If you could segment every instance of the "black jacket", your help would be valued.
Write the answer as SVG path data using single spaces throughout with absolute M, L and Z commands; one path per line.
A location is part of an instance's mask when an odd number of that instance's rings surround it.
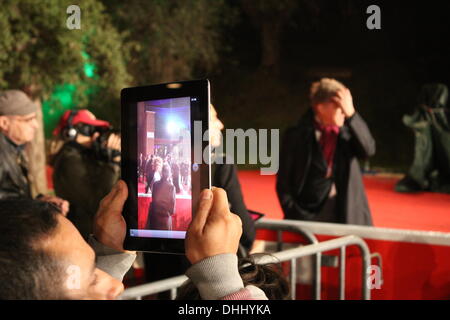
M 27 172 L 27 166 L 23 152 L 23 147 L 14 145 L 4 134 L 0 133 L 0 200 L 8 198 L 19 197 L 32 198 Z M 19 164 L 20 160 L 23 162 L 22 166 Z
M 337 209 L 338 221 L 341 223 L 363 225 L 372 225 L 372 220 L 363 184 L 361 171 L 358 160 L 372 156 L 375 152 L 375 142 L 365 122 L 359 114 L 355 113 L 351 118 L 346 120 L 344 126 L 340 129 L 334 159 L 334 180 L 337 191 Z M 278 171 L 276 188 L 279 200 L 284 213 L 285 219 L 304 220 L 313 221 L 318 212 L 310 212 L 304 209 L 304 205 L 298 200 L 303 190 L 311 161 L 313 145 L 315 141 L 314 116 L 311 108 L 300 120 L 297 126 L 288 129 L 283 139 L 280 154 L 280 166 Z
M 237 169 L 234 164 L 225 164 L 225 159 L 223 156 L 222 164 L 216 163 L 211 166 L 212 186 L 218 187 L 223 189 L 226 191 L 230 207 L 230 211 L 239 216 L 242 222 L 243 231 L 240 242 L 247 250 L 250 250 L 255 239 L 256 233 L 254 222 L 248 212 L 244 202 L 240 184 L 238 178 Z
M 92 232 L 94 215 L 97 211 L 101 199 L 107 195 L 111 190 L 120 177 L 120 169 L 118 165 L 111 162 L 104 161 L 93 149 L 84 147 L 76 142 L 67 142 L 55 156 L 53 160 L 53 168 L 54 166 L 53 179 L 55 192 L 57 196 L 67 200 L 70 204 L 70 210 L 67 216 L 82 234 L 86 239 Z
M 170 217 L 175 213 L 176 199 L 176 192 L 175 187 L 170 181 L 164 180 L 160 180 L 154 183 L 152 193 L 152 201 L 149 210 L 148 219 L 146 229 L 171 230 L 172 226 Z

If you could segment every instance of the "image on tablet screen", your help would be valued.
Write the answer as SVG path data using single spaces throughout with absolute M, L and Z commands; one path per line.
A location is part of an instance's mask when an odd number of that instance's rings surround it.
M 181 239 L 185 238 L 186 231 L 191 220 L 192 202 L 191 161 L 191 124 L 190 113 L 191 103 L 196 103 L 197 99 L 193 97 L 176 98 L 138 102 L 138 161 L 137 165 L 138 177 L 138 229 L 130 229 L 130 235 L 136 237 L 165 238 Z

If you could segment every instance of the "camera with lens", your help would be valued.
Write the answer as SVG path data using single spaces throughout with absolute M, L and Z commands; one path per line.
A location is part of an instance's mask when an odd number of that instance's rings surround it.
M 108 140 L 110 136 L 114 134 L 120 136 L 120 130 L 109 127 L 94 127 L 95 131 L 92 133 L 98 132 L 99 134 L 98 138 L 93 142 L 93 147 L 94 151 L 99 159 L 106 161 L 110 161 L 114 162 L 114 159 L 121 156 L 121 151 L 113 149 L 107 147 Z
M 83 123 L 78 123 L 65 131 L 70 130 L 74 132 L 68 132 L 65 136 L 70 137 L 66 140 L 74 140 L 79 133 L 84 136 L 91 137 L 96 133 L 100 134 L 93 142 L 92 148 L 95 154 L 97 159 L 102 160 L 108 162 L 114 162 L 114 158 L 120 157 L 121 153 L 119 150 L 115 150 L 108 148 L 108 141 L 109 137 L 113 134 L 120 136 L 120 130 L 115 129 L 111 127 L 101 126 L 101 127 Z

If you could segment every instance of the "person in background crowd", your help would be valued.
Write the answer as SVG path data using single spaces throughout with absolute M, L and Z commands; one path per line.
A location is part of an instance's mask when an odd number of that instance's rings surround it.
M 141 181 L 141 179 L 142 179 L 145 166 L 145 160 L 142 153 L 139 154 L 138 175 L 138 180 Z
M 276 191 L 286 219 L 302 220 L 364 225 L 372 225 L 372 219 L 362 179 L 361 169 L 357 159 L 365 159 L 375 154 L 375 142 L 365 122 L 360 115 L 356 112 L 350 90 L 341 83 L 333 79 L 324 78 L 312 84 L 310 92 L 310 98 L 312 107 L 300 120 L 296 126 L 288 129 L 282 142 L 280 153 L 280 166 L 277 176 Z
M 174 185 L 176 189 L 176 192 L 177 194 L 181 192 L 180 181 L 180 167 L 176 159 L 171 159 L 170 166 L 171 166 L 172 176 L 172 180 Z
M 188 184 L 189 168 L 189 164 L 183 162 L 180 164 L 180 168 L 181 182 L 183 186 L 187 186 Z
M 254 223 L 245 205 L 239 180 L 236 165 L 227 163 L 225 154 L 218 152 L 217 149 L 222 143 L 222 136 L 221 132 L 225 127 L 219 118 L 216 110 L 212 104 L 210 107 L 210 115 L 211 119 L 210 124 L 210 143 L 212 148 L 211 163 L 212 161 L 211 172 L 212 185 L 224 189 L 227 193 L 230 206 L 230 210 L 241 218 L 243 225 L 243 234 L 241 238 L 241 244 L 247 251 L 251 250 L 256 234 Z
M 437 83 L 423 85 L 419 93 L 418 102 L 415 112 L 411 115 L 404 115 L 403 119 L 403 123 L 414 131 L 415 143 L 415 149 L 413 162 L 408 172 L 404 178 L 397 183 L 395 190 L 399 192 L 407 192 L 430 191 L 435 192 L 450 193 L 450 111 L 447 106 L 448 96 L 448 89 L 445 84 Z
M 25 93 L 19 90 L 7 90 L 0 93 L 0 199 L 15 198 L 32 198 L 30 178 L 28 171 L 28 160 L 25 154 L 25 148 L 34 138 L 38 125 L 36 118 L 37 107 Z M 61 198 L 51 196 L 37 195 L 38 200 L 51 202 L 60 208 L 62 214 L 67 214 L 69 207 L 69 203 Z
M 150 182 L 153 178 L 154 173 L 153 166 L 154 155 L 152 154 L 147 154 L 144 164 L 143 174 L 145 178 L 145 193 L 148 193 L 149 187 L 150 189 L 149 180 Z
M 87 238 L 92 231 L 93 219 L 100 201 L 109 191 L 118 180 L 120 176 L 120 160 L 121 140 L 119 135 L 114 133 L 105 134 L 106 130 L 110 130 L 111 126 L 107 121 L 99 120 L 90 112 L 86 109 L 66 110 L 53 134 L 65 142 L 61 149 L 53 156 L 51 163 L 54 169 L 53 174 L 54 187 L 56 195 L 63 197 L 70 202 L 71 208 L 68 214 L 68 218 L 79 230 L 83 237 Z
M 154 183 L 152 193 L 152 199 L 149 208 L 147 224 L 146 229 L 159 230 L 172 230 L 172 217 L 176 211 L 176 190 L 170 179 L 171 173 L 169 164 L 164 164 L 162 168 L 162 179 Z
M 152 192 L 154 183 L 160 180 L 161 178 L 161 174 L 163 163 L 163 159 L 157 156 L 153 157 L 151 157 L 149 162 L 147 163 L 146 176 L 147 178 L 146 183 L 146 192 L 147 194 L 149 190 Z

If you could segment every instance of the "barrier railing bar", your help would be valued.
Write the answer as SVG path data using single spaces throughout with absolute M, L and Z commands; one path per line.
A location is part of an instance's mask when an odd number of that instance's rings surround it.
M 150 295 L 180 287 L 188 279 L 185 275 L 177 276 L 161 280 L 145 284 L 129 288 L 126 289 L 120 298 L 125 300 L 128 299 L 140 299 L 141 297 Z
M 311 243 L 318 243 L 318 239 L 317 238 L 313 233 L 298 226 L 294 225 L 288 225 L 279 223 L 276 221 L 267 221 L 264 219 L 258 221 L 255 225 L 256 229 L 265 229 L 279 231 L 285 231 L 290 232 L 297 233 L 305 237 Z M 279 239 L 277 240 L 281 240 L 283 239 Z
M 321 270 L 322 254 L 318 252 L 315 256 L 314 267 L 314 288 L 313 297 L 317 300 L 321 300 Z
M 380 279 L 382 285 L 384 281 L 383 272 L 382 263 L 382 259 L 381 255 L 377 252 L 371 254 L 371 259 L 376 259 L 378 261 L 378 265 L 380 269 L 381 272 Z
M 296 282 L 297 268 L 296 259 L 292 259 L 291 261 L 290 278 L 291 290 L 291 294 L 292 300 L 295 300 L 296 296 L 296 286 L 297 280 Z
M 286 250 L 270 255 L 265 255 L 257 258 L 257 263 L 261 264 L 274 263 L 285 261 L 315 254 L 319 252 L 329 251 L 334 249 L 338 249 L 344 246 L 357 245 L 360 249 L 363 262 L 362 283 L 362 295 L 363 299 L 368 300 L 370 299 L 370 291 L 366 279 L 366 272 L 370 264 L 370 252 L 368 247 L 364 240 L 356 236 L 351 235 L 326 241 L 315 244 L 305 246 Z
M 171 300 L 175 300 L 177 295 L 177 288 L 172 288 L 170 291 L 170 296 Z
M 340 263 L 339 261 L 340 273 L 339 278 L 340 284 L 339 289 L 340 287 L 340 300 L 345 300 L 345 267 L 346 251 L 346 247 L 341 247 L 340 252 Z

